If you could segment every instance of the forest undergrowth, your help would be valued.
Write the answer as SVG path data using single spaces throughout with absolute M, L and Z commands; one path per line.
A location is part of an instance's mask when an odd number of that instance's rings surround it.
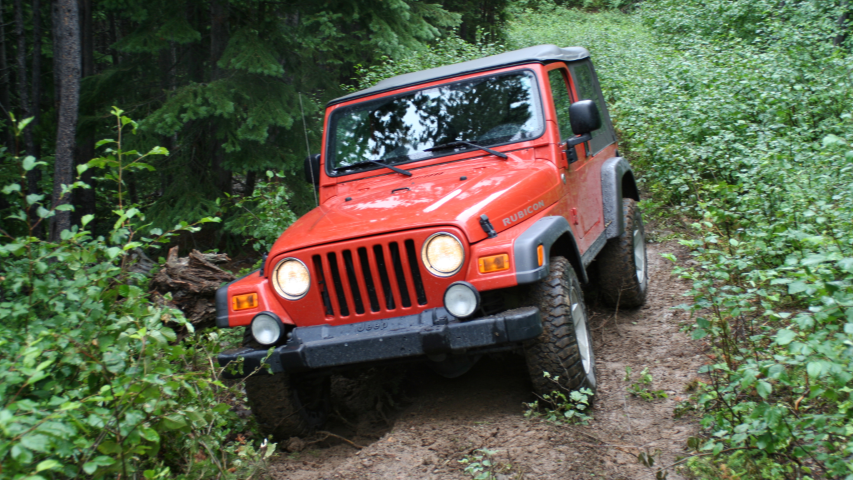
M 592 53 L 621 137 L 621 144 L 640 173 L 647 212 L 662 216 L 684 234 L 679 242 L 691 248 L 691 261 L 677 265 L 674 271 L 694 283 L 682 308 L 692 313 L 692 336 L 709 344 L 711 361 L 702 370 L 708 381 L 686 406 L 700 418 L 704 435 L 689 442 L 695 454 L 685 462 L 691 475 L 703 478 L 852 478 L 853 432 L 851 390 L 853 375 L 853 64 L 850 41 L 838 27 L 843 5 L 836 2 L 711 1 L 697 2 L 646 1 L 635 15 L 608 13 L 593 15 L 559 9 L 521 16 L 512 23 L 511 43 L 516 47 L 544 43 L 587 46 Z

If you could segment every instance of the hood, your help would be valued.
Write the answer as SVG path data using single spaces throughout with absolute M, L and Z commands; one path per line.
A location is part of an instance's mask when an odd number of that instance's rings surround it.
M 487 215 L 496 231 L 500 232 L 523 221 L 526 217 L 558 201 L 560 184 L 554 164 L 547 160 L 533 158 L 534 148 L 509 153 L 509 159 L 504 160 L 493 157 L 471 159 L 414 170 L 412 177 L 395 174 L 338 184 L 338 195 L 302 217 L 284 232 L 272 248 L 271 256 L 307 247 L 402 230 L 444 225 L 456 226 L 464 232 L 470 244 L 488 238 L 480 224 L 480 215 Z

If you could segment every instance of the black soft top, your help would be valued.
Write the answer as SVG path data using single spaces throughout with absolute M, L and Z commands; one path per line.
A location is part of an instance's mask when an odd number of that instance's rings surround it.
M 392 77 L 384 80 L 369 88 L 340 97 L 330 101 L 329 106 L 357 98 L 384 92 L 404 87 L 467 74 L 527 63 L 549 63 L 555 61 L 561 61 L 568 62 L 581 60 L 590 57 L 589 51 L 582 47 L 572 47 L 562 48 L 549 44 L 545 44 L 526 48 L 465 62 L 435 68 Z

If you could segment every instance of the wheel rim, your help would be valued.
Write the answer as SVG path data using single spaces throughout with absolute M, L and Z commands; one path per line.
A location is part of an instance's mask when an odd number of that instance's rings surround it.
M 595 379 L 593 369 L 592 347 L 590 337 L 588 333 L 585 312 L 582 304 L 575 288 L 572 288 L 570 293 L 571 307 L 571 313 L 575 331 L 575 335 L 585 374 L 591 386 L 595 386 Z
M 644 236 L 642 230 L 638 227 L 636 225 L 633 234 L 633 241 L 634 259 L 637 277 L 640 283 L 643 283 L 645 280 L 646 260 Z

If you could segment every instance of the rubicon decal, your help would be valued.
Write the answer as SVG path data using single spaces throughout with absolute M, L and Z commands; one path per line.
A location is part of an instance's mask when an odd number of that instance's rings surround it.
M 541 208 L 545 208 L 545 203 L 544 200 L 533 204 L 518 212 L 507 217 L 502 220 L 504 226 L 507 226 L 518 221 L 523 218 L 530 215 Z

